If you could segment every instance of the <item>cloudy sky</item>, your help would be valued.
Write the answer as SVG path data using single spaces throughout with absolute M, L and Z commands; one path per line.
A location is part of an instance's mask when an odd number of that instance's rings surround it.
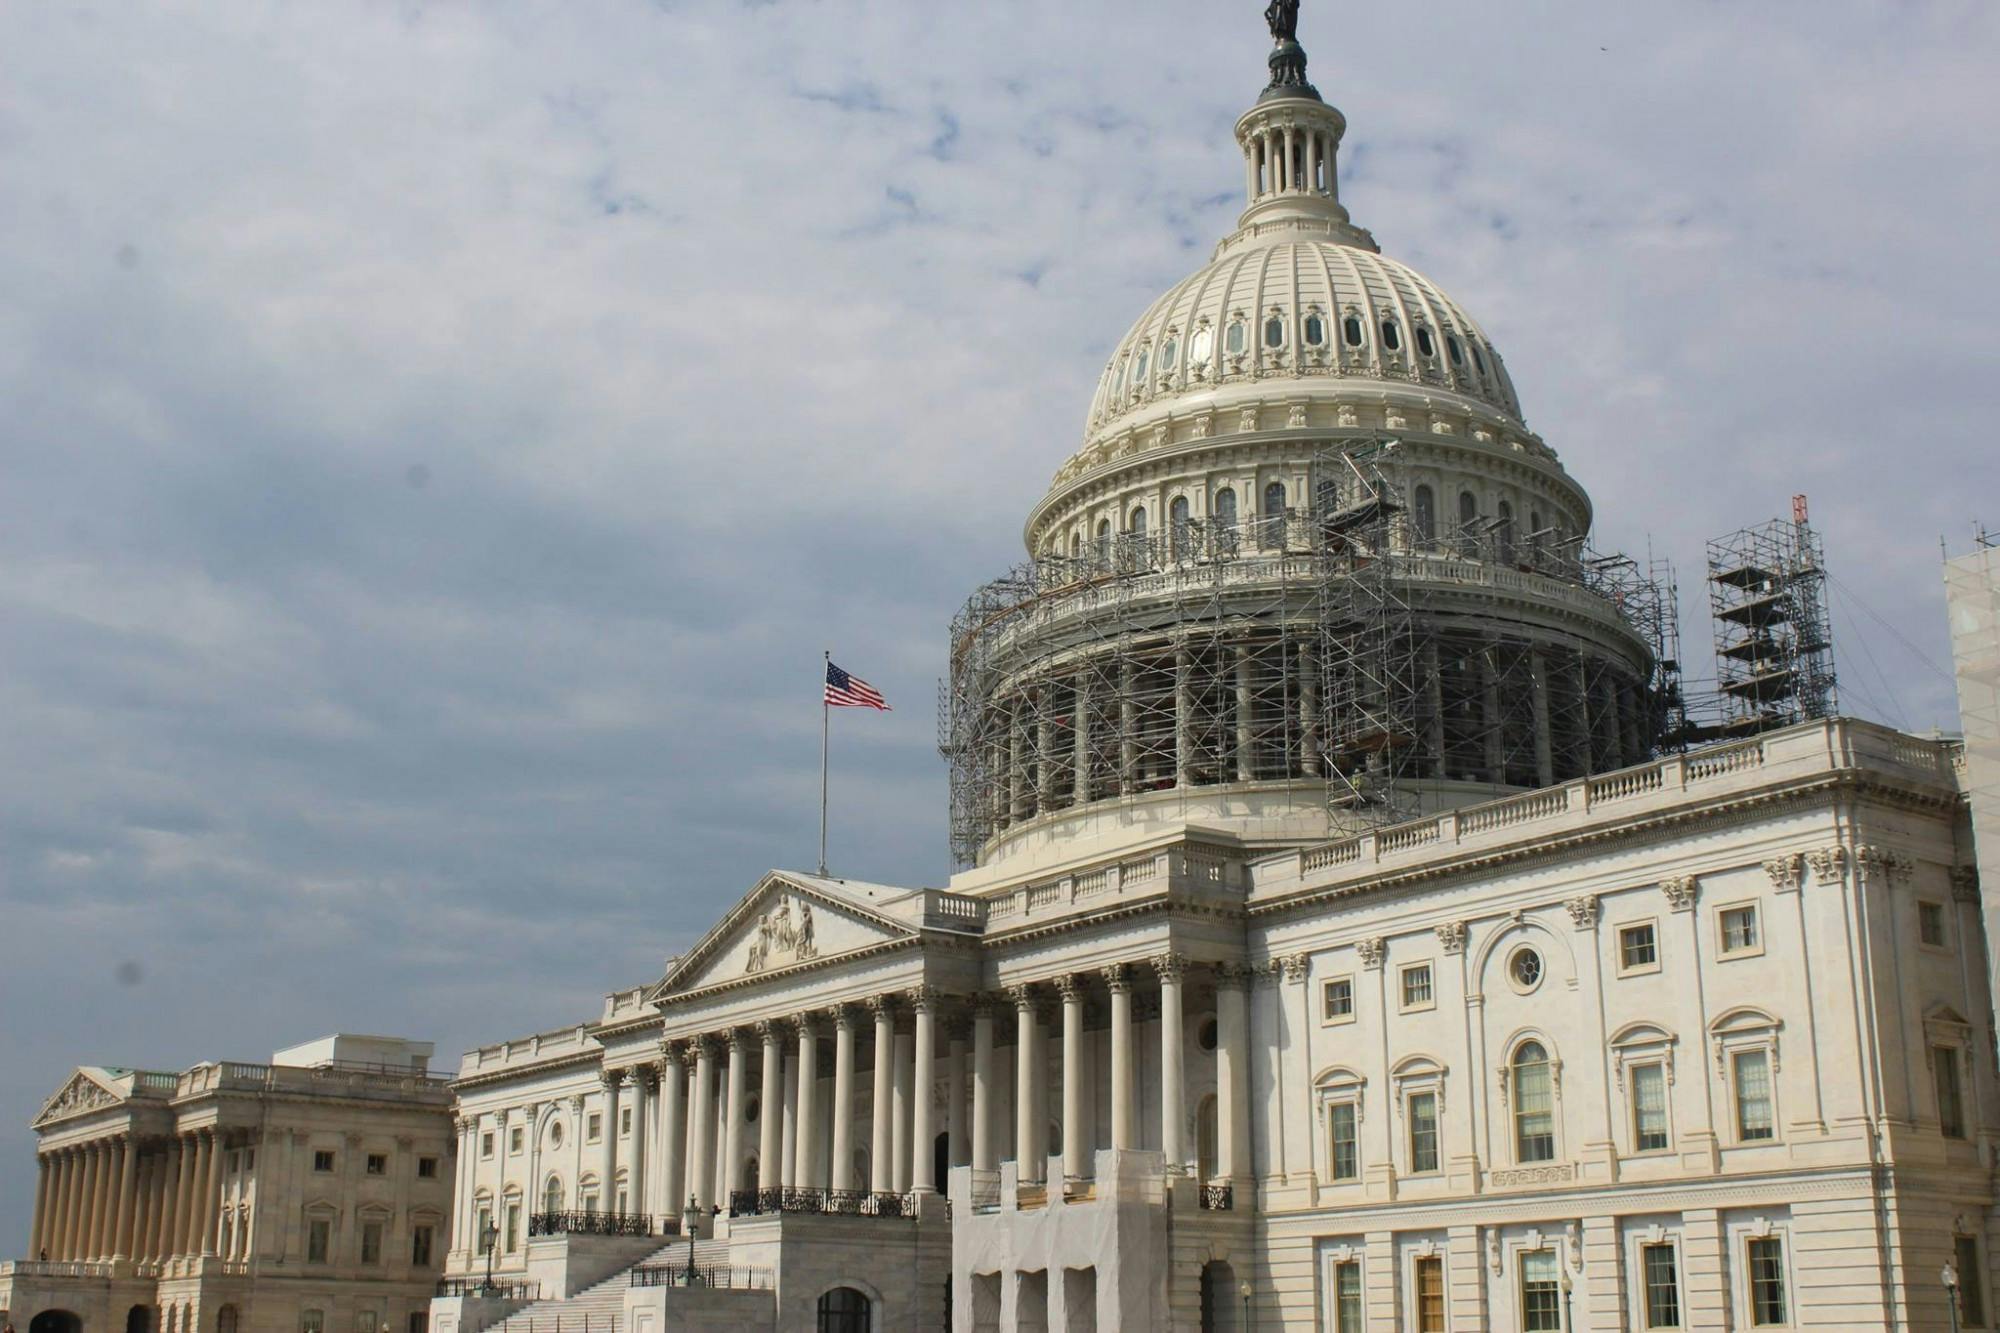
M 1231 123 L 1262 86 L 1259 0 L 981 3 L 137 3 L 0 5 L 0 1238 L 6 1256 L 26 1246 L 33 1113 L 71 1065 L 249 1059 L 334 1028 L 423 1036 L 442 1052 L 592 1016 L 605 989 L 647 980 L 763 868 L 813 861 L 820 649 L 884 689 L 897 712 L 835 717 L 835 869 L 878 880 L 939 883 L 948 872 L 933 713 L 947 618 L 970 587 L 1018 556 L 1021 518 L 1073 447 L 1103 356 L 1152 296 L 1200 264 L 1241 206 Z M 1302 27 L 1317 85 L 1349 115 L 1344 189 L 1358 222 L 1461 300 L 1503 347 L 1531 420 L 1598 501 L 1599 541 L 1677 560 L 1691 663 L 1707 656 L 1700 542 L 1810 497 L 1834 567 L 1842 676 L 1852 711 L 1917 728 L 1954 725 L 1937 551 L 1996 505 L 1993 216 L 2000 213 L 2000 10 L 1988 3 L 1309 4 Z

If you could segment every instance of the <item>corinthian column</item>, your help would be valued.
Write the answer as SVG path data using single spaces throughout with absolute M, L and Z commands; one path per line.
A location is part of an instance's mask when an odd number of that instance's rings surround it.
M 1063 1023 L 1062 1076 L 1063 1106 L 1063 1171 L 1066 1182 L 1082 1181 L 1088 1175 L 1089 1161 L 1083 1108 L 1087 1063 L 1083 1046 L 1083 1016 L 1084 991 L 1081 977 L 1065 974 L 1056 980 L 1062 999 Z
M 216 1256 L 218 1210 L 221 1190 L 222 1138 L 220 1128 L 213 1128 L 203 1133 L 205 1171 L 202 1186 L 202 1204 L 197 1214 L 202 1231 L 199 1250 L 204 1257 Z
M 1183 1045 L 1184 1037 L 1181 986 L 1186 960 L 1179 955 L 1169 954 L 1152 960 L 1161 990 L 1161 1078 L 1162 1150 L 1168 1172 L 1177 1174 L 1185 1168 L 1185 1152 L 1183 1140 L 1184 1105 Z
M 740 1186 L 741 1176 L 742 1136 L 748 1056 L 748 1042 L 746 1034 L 733 1028 L 728 1037 L 729 1063 L 726 1075 L 726 1100 L 723 1149 L 725 1205 L 731 1203 L 729 1198 Z
M 892 1131 L 894 1084 L 895 1013 L 892 1002 L 887 996 L 878 996 L 870 1002 L 875 1016 L 875 1039 L 871 1117 L 871 1190 L 877 1193 L 888 1193 L 893 1187 L 893 1146 Z
M 994 1057 L 993 1006 L 990 998 L 982 995 L 975 1000 L 973 1014 L 973 1060 L 972 1165 L 981 1172 L 997 1171 L 998 1161 L 994 1142 L 993 1107 Z
M 605 1119 L 601 1139 L 600 1196 L 604 1202 L 604 1211 L 608 1213 L 620 1211 L 617 1198 L 617 1185 L 620 1091 L 624 1077 L 623 1069 L 605 1069 L 600 1072 L 600 1081 L 604 1091 Z
M 56 1154 L 56 1201 L 52 1243 L 48 1246 L 51 1258 L 65 1261 L 73 1256 L 73 1234 L 77 1188 L 77 1158 L 73 1149 L 61 1149 Z
M 137 1181 L 138 1155 L 136 1141 L 127 1138 L 119 1140 L 120 1173 L 114 1237 L 111 1247 L 113 1259 L 124 1260 L 133 1256 L 133 1236 L 137 1207 Z
M 911 1114 L 912 1190 L 918 1193 L 936 1193 L 932 1119 L 933 1088 L 935 1077 L 935 1011 L 939 998 L 938 992 L 932 987 L 919 987 L 911 992 L 915 1021 Z
M 37 1186 L 28 1257 L 37 1258 L 46 1247 L 45 1227 L 51 1189 L 51 1164 L 48 1155 L 37 1152 Z
M 642 1066 L 631 1069 L 632 1093 L 631 1109 L 633 1126 L 628 1171 L 629 1210 L 644 1216 L 652 1212 L 648 1202 L 648 1174 L 651 1168 L 647 1146 L 650 1094 L 654 1087 L 650 1071 Z M 534 1188 L 532 1171 L 529 1189 Z
M 1232 1182 L 1250 1175 L 1248 1081 L 1248 992 L 1250 977 L 1246 969 L 1227 965 L 1217 968 L 1217 1008 L 1218 1024 L 1217 1063 L 1218 1101 L 1218 1167 L 1221 1178 Z
M 686 1139 L 684 1124 L 683 1099 L 686 1087 L 684 1046 L 675 1041 L 665 1047 L 665 1069 L 661 1082 L 661 1131 L 660 1140 L 663 1211 L 668 1218 L 678 1218 L 685 1204 L 683 1170 Z
M 766 1020 L 756 1024 L 761 1041 L 762 1059 L 758 1189 L 767 1192 L 780 1188 L 782 1176 L 782 1146 L 780 1137 L 782 1125 L 783 1028 L 778 1022 Z
M 95 1245 L 98 1185 L 103 1172 L 101 1161 L 101 1146 L 93 1142 L 82 1149 L 83 1165 L 76 1239 L 74 1244 L 75 1258 L 87 1261 L 96 1257 Z
M 713 1143 L 713 1103 L 714 1099 L 713 1038 L 704 1036 L 695 1040 L 696 1053 L 691 1142 L 696 1145 L 707 1145 Z M 714 1205 L 713 1188 L 715 1174 L 699 1152 L 690 1155 L 687 1164 L 689 1184 L 698 1211 L 706 1215 Z
M 1018 1181 L 1034 1182 L 1042 1179 L 1042 1164 L 1036 1160 L 1036 1115 L 1039 1099 L 1035 1033 L 1038 1022 L 1036 999 L 1032 987 L 1021 985 L 1010 988 L 1009 994 L 1015 1005 L 1017 1018 L 1015 1099 L 1016 1119 L 1015 1148 Z
M 1118 1152 L 1127 1151 L 1134 1147 L 1133 1122 L 1133 1093 L 1132 1002 L 1130 969 L 1122 964 L 1105 970 L 1110 990 L 1111 1012 L 1110 1055 L 1111 1147 Z
M 851 1191 L 855 1185 L 853 1177 L 852 1117 L 853 1101 L 855 1014 L 844 1004 L 835 1012 L 835 1061 L 833 1085 L 833 1130 L 831 1152 L 830 1188 L 840 1192 Z
M 798 1018 L 798 1055 L 797 1174 L 801 1187 L 819 1188 L 820 1174 L 816 1150 L 818 1145 L 818 1123 L 816 1117 L 818 1015 L 806 1012 Z

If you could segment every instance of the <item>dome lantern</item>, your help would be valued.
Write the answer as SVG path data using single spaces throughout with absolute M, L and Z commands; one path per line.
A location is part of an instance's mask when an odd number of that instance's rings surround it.
M 1306 77 L 1306 54 L 1295 38 L 1299 0 L 1272 0 L 1265 14 L 1275 43 L 1269 62 L 1271 80 L 1255 105 L 1236 123 L 1235 134 L 1245 158 L 1247 206 L 1239 222 L 1238 236 L 1263 233 L 1269 223 L 1304 223 L 1340 242 L 1370 250 L 1378 248 L 1367 232 L 1353 226 L 1338 194 L 1337 151 L 1347 124 L 1341 112 L 1326 103 Z

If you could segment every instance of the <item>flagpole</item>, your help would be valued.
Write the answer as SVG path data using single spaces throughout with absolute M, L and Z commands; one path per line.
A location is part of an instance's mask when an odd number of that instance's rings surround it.
M 821 681 L 822 709 L 822 748 L 820 782 L 820 827 L 818 869 L 819 877 L 827 877 L 827 816 L 828 794 L 828 721 L 830 709 L 826 699 L 826 684 L 830 663 L 830 649 L 823 653 L 823 669 Z

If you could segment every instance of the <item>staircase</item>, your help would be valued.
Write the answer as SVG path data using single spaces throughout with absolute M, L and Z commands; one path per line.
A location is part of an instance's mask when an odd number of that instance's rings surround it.
M 670 1241 L 635 1264 L 565 1299 L 538 1301 L 527 1305 L 485 1333 L 622 1333 L 622 1316 L 633 1269 L 642 1266 L 684 1266 L 689 1250 L 685 1240 Z M 727 1266 L 731 1255 L 728 1240 L 707 1239 L 695 1242 L 696 1267 Z

